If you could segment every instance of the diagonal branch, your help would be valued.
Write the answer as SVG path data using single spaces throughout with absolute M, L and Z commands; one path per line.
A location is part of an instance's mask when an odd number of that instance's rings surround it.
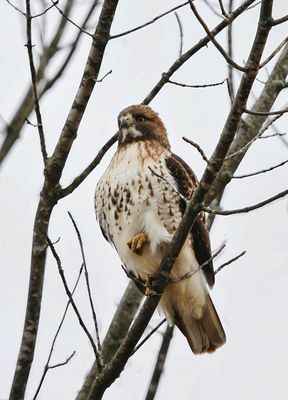
M 16 111 L 12 120 L 7 126 L 5 130 L 6 135 L 0 149 L 0 165 L 6 157 L 14 144 L 19 137 L 21 129 L 22 129 L 26 119 L 33 110 L 34 106 L 33 89 L 31 85 L 28 89 L 21 103 Z M 66 20 L 62 17 L 55 31 L 55 33 L 48 45 L 44 48 L 36 74 L 37 79 L 36 80 L 38 84 L 43 80 L 47 66 L 59 49 L 59 42 L 64 32 L 66 25 Z M 65 8 L 65 13 L 69 15 L 75 0 L 67 0 Z M 39 90 L 39 99 L 46 90 Z
M 217 203 L 219 204 L 225 187 L 231 180 L 235 172 L 250 146 L 258 135 L 261 128 L 267 117 L 266 115 L 259 116 L 253 115 L 249 115 L 246 119 L 241 121 L 236 137 L 229 151 L 227 158 L 211 188 L 206 199 L 207 204 L 210 204 L 218 193 Z M 283 85 L 288 75 L 288 44 L 286 44 L 265 85 L 260 96 L 253 106 L 252 110 L 256 112 L 266 112 L 270 110 L 282 89 L 283 89 Z M 275 118 L 279 118 L 280 114 L 275 117 Z
M 99 358 L 101 359 L 101 346 L 99 332 L 97 319 L 95 309 L 91 292 L 89 276 L 87 268 L 86 259 L 84 251 L 83 243 L 81 235 L 76 223 L 71 213 L 68 210 L 68 214 L 71 220 L 77 235 L 78 240 L 82 257 L 83 265 L 84 266 L 85 278 L 87 289 L 89 300 L 90 306 L 92 313 L 96 335 L 97 345 L 98 346 Z M 100 365 L 102 364 L 102 360 L 101 360 L 101 364 Z
M 243 213 L 247 213 L 263 207 L 279 199 L 288 195 L 288 190 L 285 190 L 269 198 L 254 205 L 241 208 L 232 210 L 215 210 L 208 207 L 202 207 L 202 210 L 208 213 L 216 215 L 226 216 Z
M 288 160 L 286 160 L 276 165 L 269 168 L 265 169 L 252 173 L 240 175 L 235 175 L 231 178 L 234 179 L 241 179 L 257 175 L 272 171 L 273 170 L 285 165 L 286 164 L 288 163 Z
M 70 304 L 70 300 L 68 300 L 67 304 L 60 322 L 53 339 L 52 342 L 49 353 L 48 358 L 44 367 L 43 373 L 42 375 L 34 396 L 33 396 L 32 400 L 36 400 L 37 397 L 40 391 L 44 381 L 49 369 L 49 364 L 54 350 L 55 344 L 66 317 Z M 80 268 L 79 273 L 72 291 L 71 294 L 73 296 L 79 283 L 80 279 L 83 269 L 83 263 Z
M 247 71 L 246 70 L 245 67 L 243 67 L 237 64 L 226 52 L 223 48 L 216 40 L 212 34 L 208 27 L 198 12 L 194 4 L 193 5 L 193 0 L 189 0 L 190 6 L 191 9 L 197 19 L 200 23 L 207 34 L 210 40 L 222 55 L 230 65 L 239 70 L 243 72 Z M 228 18 L 230 17 L 225 17 Z
M 201 49 L 206 46 L 210 42 L 210 37 L 214 37 L 213 38 L 230 24 L 240 15 L 252 4 L 257 0 L 246 0 L 236 9 L 232 12 L 228 18 L 220 22 L 209 34 L 210 36 L 207 35 L 175 61 L 168 70 L 164 74 L 159 81 L 145 98 L 142 103 L 145 104 L 149 104 L 163 87 L 174 73 L 189 59 Z
M 218 143 L 200 181 L 199 185 L 188 204 L 182 219 L 170 243 L 168 253 L 164 256 L 156 273 L 158 285 L 157 293 L 162 293 L 166 286 L 169 280 L 169 275 L 175 261 L 179 254 L 196 217 L 201 208 L 209 189 L 222 165 L 235 135 L 251 89 L 257 73 L 260 61 L 267 39 L 270 28 L 266 23 L 267 19 L 271 19 L 272 6 L 273 0 L 262 0 L 259 22 L 253 45 L 247 62 L 245 67 L 247 70 L 241 80 L 237 94 Z M 102 398 L 105 391 L 115 380 L 123 369 L 128 360 L 130 355 L 153 314 L 160 300 L 160 296 L 156 296 L 147 298 L 137 317 L 117 352 L 111 361 L 96 378 L 89 394 L 88 400 L 98 400 Z
M 126 31 L 119 34 L 113 35 L 110 36 L 110 40 L 114 39 L 127 35 L 131 33 L 139 30 L 143 28 L 152 24 L 161 18 L 189 4 L 189 2 L 187 1 L 175 7 L 155 17 L 151 20 L 143 24 L 132 29 Z
M 79 323 L 86 335 L 93 349 L 94 354 L 96 359 L 98 363 L 98 367 L 102 367 L 101 366 L 99 355 L 92 337 L 82 318 L 78 309 L 75 303 L 71 292 L 68 286 L 60 258 L 56 251 L 54 246 L 48 236 L 46 237 L 48 245 L 57 264 L 58 270 L 60 276 L 66 293 L 68 297 L 70 303 L 78 319 Z

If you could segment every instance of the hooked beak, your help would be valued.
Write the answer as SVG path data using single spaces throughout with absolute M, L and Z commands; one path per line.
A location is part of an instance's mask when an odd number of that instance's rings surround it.
M 133 119 L 132 115 L 128 114 L 124 114 L 126 115 L 122 115 L 119 119 L 119 125 L 120 129 L 126 128 L 126 129 L 133 125 Z
M 120 128 L 128 128 L 129 126 L 129 121 L 128 123 L 127 119 L 123 118 L 121 120 L 120 118 L 119 126 L 120 124 Z

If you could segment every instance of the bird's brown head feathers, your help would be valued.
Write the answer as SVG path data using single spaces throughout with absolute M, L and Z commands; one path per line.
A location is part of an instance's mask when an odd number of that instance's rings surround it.
M 147 140 L 152 141 L 157 141 L 163 146 L 169 149 L 170 147 L 165 126 L 157 113 L 152 110 L 148 105 L 132 105 L 121 111 L 118 117 L 119 133 L 118 145 L 121 147 L 131 143 Z

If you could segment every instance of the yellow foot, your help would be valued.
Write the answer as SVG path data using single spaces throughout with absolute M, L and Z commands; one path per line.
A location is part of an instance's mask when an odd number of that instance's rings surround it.
M 136 235 L 131 239 L 127 242 L 127 244 L 131 251 L 139 255 L 142 255 L 145 247 L 148 242 L 148 240 L 147 236 L 143 233 L 140 233 Z
M 152 289 L 151 285 L 152 287 L 152 282 L 153 276 L 150 274 L 148 274 L 148 277 L 145 284 L 145 290 L 144 295 L 147 296 L 153 296 L 157 295 L 157 292 L 153 289 Z

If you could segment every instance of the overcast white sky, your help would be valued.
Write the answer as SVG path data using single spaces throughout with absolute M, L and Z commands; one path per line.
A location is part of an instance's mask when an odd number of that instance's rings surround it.
M 246 249 L 247 255 L 219 274 L 212 295 L 226 330 L 227 344 L 213 355 L 195 357 L 192 353 L 184 337 L 177 331 L 174 336 L 157 399 L 192 399 L 251 400 L 256 398 L 284 400 L 288 398 L 287 375 L 288 338 L 287 198 L 253 213 L 216 219 L 211 236 L 214 249 L 226 240 L 226 249 L 216 262 L 216 266 Z M 26 126 L 19 141 L 0 170 L 1 197 L 0 264 L 1 271 L 0 298 L 1 339 L 0 344 L 0 399 L 7 399 L 13 375 L 22 333 L 28 285 L 33 220 L 42 183 L 42 167 L 37 132 L 32 126 Z M 146 29 L 109 43 L 100 76 L 114 70 L 95 90 L 79 130 L 79 136 L 68 160 L 63 179 L 65 185 L 86 166 L 116 129 L 119 110 L 141 101 L 177 57 L 179 49 L 179 30 L 175 16 L 171 14 Z M 83 237 L 102 339 L 127 283 L 127 279 L 121 269 L 118 257 L 102 236 L 95 220 L 93 202 L 95 185 L 114 151 L 114 147 L 101 164 L 88 178 L 77 191 L 59 203 L 52 214 L 50 233 L 52 239 L 62 238 L 57 246 L 70 286 L 75 281 L 81 262 L 78 243 L 66 212 L 71 210 Z M 199 143 L 209 156 L 213 150 L 229 110 L 229 104 L 226 86 L 194 90 L 167 85 L 150 105 L 160 114 L 167 127 L 174 152 L 183 157 L 200 177 L 205 166 L 199 154 L 180 139 L 184 135 Z M 0 78 L 0 114 L 9 121 L 29 82 L 29 71 L 25 43 L 25 24 L 22 16 L 2 0 L 0 4 L 1 37 L 0 42 L 1 73 Z M 71 310 L 56 346 L 52 363 L 62 362 L 76 349 L 76 355 L 66 367 L 50 371 L 39 396 L 40 400 L 73 399 L 93 361 L 93 353 Z M 67 301 L 53 258 L 48 256 L 41 321 L 34 363 L 26 395 L 31 400 L 41 376 L 50 345 Z M 48 152 L 53 150 L 78 85 L 90 45 L 90 38 L 83 36 L 78 53 L 65 76 L 41 102 Z M 136 400 L 144 398 L 161 338 L 157 332 L 129 362 L 125 371 L 103 398 L 111 400 Z M 232 183 L 227 190 L 223 206 L 229 209 L 253 204 L 287 188 L 287 165 L 273 172 Z M 226 65 L 217 51 L 210 44 L 183 66 L 174 76 L 175 80 L 192 84 L 222 81 L 227 76 Z M 117 33 L 143 23 L 180 2 L 170 0 L 141 1 L 120 0 L 111 33 Z M 277 139 L 259 140 L 248 153 L 238 173 L 251 172 L 272 166 L 287 159 L 287 148 Z M 241 64 L 247 57 L 256 27 L 259 7 L 243 15 L 235 25 L 235 60 Z M 187 7 L 178 11 L 184 27 L 184 52 L 205 35 Z M 91 331 L 93 326 L 83 281 L 74 297 Z M 272 31 L 266 55 L 287 36 L 287 24 Z M 196 4 L 211 28 L 221 21 L 198 0 Z M 287 0 L 275 0 L 274 15 L 280 17 L 288 13 Z M 59 16 L 56 10 L 51 10 L 47 26 L 48 36 Z M 78 3 L 73 17 L 80 23 L 85 1 Z M 278 124 L 280 131 L 287 131 L 287 116 Z M 72 27 L 64 40 L 66 45 L 77 29 Z M 286 102 L 284 93 L 276 103 L 275 110 Z M 156 314 L 150 326 L 155 326 L 161 318 Z M 258 78 L 266 80 L 267 70 L 263 69 Z M 262 83 L 255 83 L 255 93 L 262 89 Z M 35 54 L 40 41 L 35 37 Z M 218 37 L 225 44 L 225 33 Z M 15 0 L 15 4 L 22 7 L 23 3 Z

